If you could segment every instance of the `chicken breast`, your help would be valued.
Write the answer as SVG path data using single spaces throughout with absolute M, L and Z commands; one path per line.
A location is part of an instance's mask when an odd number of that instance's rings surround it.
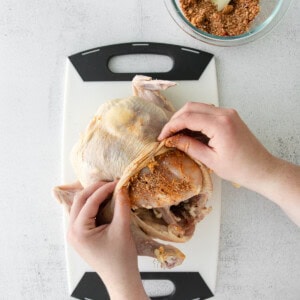
M 201 162 L 196 161 L 177 149 L 165 147 L 165 141 L 158 142 L 157 138 L 163 127 L 175 111 L 171 103 L 161 95 L 160 91 L 176 84 L 174 82 L 158 80 L 143 76 L 136 76 L 132 82 L 134 95 L 127 98 L 111 100 L 100 106 L 96 114 L 73 148 L 71 155 L 71 162 L 79 182 L 70 185 L 55 187 L 54 192 L 55 196 L 69 208 L 72 204 L 72 198 L 77 191 L 97 181 L 111 181 L 119 179 L 116 191 L 124 186 L 128 188 L 132 209 L 132 229 L 139 255 L 144 255 L 157 258 L 163 267 L 171 268 L 182 263 L 184 255 L 181 251 L 170 245 L 164 245 L 151 238 L 157 238 L 168 241 L 177 242 L 185 242 L 191 238 L 195 229 L 195 225 L 211 210 L 205 206 L 212 189 L 211 179 L 207 168 Z M 110 222 L 113 214 L 113 208 L 114 198 L 113 198 L 99 214 L 97 218 L 99 224 Z

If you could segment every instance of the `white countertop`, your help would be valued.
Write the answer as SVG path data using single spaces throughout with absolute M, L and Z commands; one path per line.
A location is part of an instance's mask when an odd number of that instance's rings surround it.
M 14 1 L 2 0 L 0 12 L 0 90 L 1 94 L 0 125 L 0 184 L 1 188 L 0 217 L 0 299 L 68 299 L 62 226 L 62 209 L 51 197 L 51 188 L 60 183 L 62 118 L 63 114 L 63 92 L 65 61 L 67 56 L 90 48 L 117 43 L 140 41 L 171 43 L 200 49 L 216 55 L 221 106 L 234 107 L 252 130 L 271 152 L 294 163 L 300 164 L 300 2 L 295 0 L 281 23 L 267 36 L 255 42 L 236 48 L 219 48 L 201 43 L 187 35 L 173 22 L 162 1 L 79 1 Z M 224 181 L 222 191 L 222 222 L 216 299 L 285 299 L 292 300 L 300 298 L 300 230 L 273 204 L 259 195 L 244 189 L 237 189 Z

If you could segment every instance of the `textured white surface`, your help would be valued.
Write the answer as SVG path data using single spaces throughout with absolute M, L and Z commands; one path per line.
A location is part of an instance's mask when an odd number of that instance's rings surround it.
M 0 14 L 0 89 L 1 93 L 0 124 L 1 145 L 0 150 L 0 182 L 1 190 L 0 213 L 0 281 L 1 299 L 69 299 L 67 288 L 63 240 L 61 207 L 51 198 L 50 191 L 52 186 L 60 183 L 63 84 L 65 61 L 67 55 L 98 46 L 123 42 L 136 41 L 165 42 L 193 47 L 216 54 L 221 105 L 236 108 L 252 130 L 267 147 L 275 154 L 296 163 L 300 164 L 300 81 L 299 77 L 300 63 L 300 1 L 294 1 L 288 13 L 279 25 L 266 37 L 253 43 L 235 48 L 219 48 L 199 43 L 180 30 L 170 17 L 161 1 L 95 1 L 70 1 L 2 0 Z M 222 217 L 219 264 L 216 299 L 283 299 L 292 300 L 300 298 L 300 230 L 286 218 L 277 207 L 260 196 L 244 189 L 236 189 L 224 182 L 222 198 Z

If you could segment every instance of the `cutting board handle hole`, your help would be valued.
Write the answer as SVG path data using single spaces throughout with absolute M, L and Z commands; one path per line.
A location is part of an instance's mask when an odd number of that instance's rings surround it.
M 146 279 L 142 280 L 144 288 L 148 296 L 153 298 L 157 297 L 157 298 L 161 297 L 165 297 L 172 296 L 175 292 L 176 289 L 174 284 L 172 281 L 164 279 L 165 280 Z
M 174 63 L 172 58 L 166 55 L 154 54 L 128 54 L 124 55 L 120 55 L 114 56 L 108 61 L 108 67 L 112 73 L 132 73 L 136 74 L 151 73 L 166 73 L 172 70 Z

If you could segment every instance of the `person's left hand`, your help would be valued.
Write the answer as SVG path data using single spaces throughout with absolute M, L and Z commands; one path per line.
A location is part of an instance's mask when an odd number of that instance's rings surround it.
M 107 183 L 100 182 L 86 188 L 75 197 L 70 213 L 70 223 L 68 233 L 68 241 L 80 255 L 100 276 L 105 283 L 110 295 L 112 299 L 120 296 L 124 297 L 127 293 L 131 293 L 131 297 L 135 292 L 131 290 L 134 284 L 139 295 L 139 299 L 148 299 L 144 293 L 137 264 L 137 253 L 135 245 L 130 229 L 130 201 L 126 189 L 118 191 L 115 201 L 114 215 L 111 223 L 96 227 L 96 217 L 101 203 L 111 195 L 116 185 L 116 182 Z

